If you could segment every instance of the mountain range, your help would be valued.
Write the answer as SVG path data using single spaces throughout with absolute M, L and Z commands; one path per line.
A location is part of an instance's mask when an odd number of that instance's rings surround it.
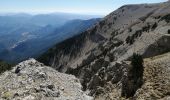
M 30 57 L 35 57 L 39 55 L 48 49 L 48 48 L 57 43 L 84 31 L 93 25 L 98 21 L 101 19 L 97 18 L 92 19 L 92 17 L 96 17 L 95 16 L 89 15 L 90 16 L 84 15 L 69 14 L 63 13 L 57 13 L 55 14 L 46 14 L 34 15 L 22 14 L 8 15 L 0 16 L 0 23 L 1 21 L 0 28 L 0 48 L 1 46 L 0 53 L 0 59 L 5 60 L 5 61 L 15 63 L 21 61 Z

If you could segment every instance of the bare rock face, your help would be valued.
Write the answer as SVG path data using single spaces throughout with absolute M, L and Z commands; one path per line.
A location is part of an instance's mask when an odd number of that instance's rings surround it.
M 53 69 L 40 63 L 33 59 L 31 59 L 20 63 L 14 67 L 11 71 L 8 71 L 4 73 L 0 76 L 0 98 L 3 100 L 3 99 L 16 100 L 68 100 L 89 100 L 94 99 L 91 97 L 86 95 L 81 89 L 82 87 L 78 79 L 71 75 L 60 73 Z

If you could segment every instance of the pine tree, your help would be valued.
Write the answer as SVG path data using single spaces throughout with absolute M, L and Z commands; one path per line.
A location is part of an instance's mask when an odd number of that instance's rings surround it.
M 124 97 L 128 98 L 133 97 L 138 88 L 140 88 L 143 82 L 143 73 L 144 69 L 143 64 L 143 59 L 141 55 L 134 53 L 131 60 L 131 67 L 129 69 L 127 77 L 123 80 L 122 87 L 122 97 Z

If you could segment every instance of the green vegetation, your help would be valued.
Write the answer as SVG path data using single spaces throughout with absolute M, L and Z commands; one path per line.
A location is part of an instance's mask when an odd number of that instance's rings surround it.
M 126 9 L 122 9 L 122 14 L 125 10 Z
M 155 19 L 160 19 L 162 17 L 160 16 L 156 16 Z
M 132 28 L 130 28 L 129 27 L 128 32 L 132 32 Z
M 152 29 L 152 31 L 156 29 L 158 25 L 157 24 L 156 22 L 155 22 L 151 29 Z
M 128 36 L 126 39 L 126 43 L 129 44 L 133 44 L 134 41 L 131 36 Z
M 134 76 L 134 79 L 137 81 L 138 78 L 142 78 L 143 76 L 143 70 L 144 72 L 143 63 L 143 59 L 141 55 L 134 53 L 132 57 L 131 63 L 132 67 L 132 72 Z
M 152 31 L 157 27 L 157 23 L 155 22 L 152 27 L 150 24 L 145 25 L 147 26 L 142 27 L 142 29 L 136 31 L 132 36 L 128 36 L 126 39 L 126 43 L 131 45 L 136 41 L 134 40 L 142 35 L 142 32 L 149 32 L 151 28 L 152 30 Z M 131 32 L 132 31 L 131 27 L 129 30 L 128 28 L 128 32 Z
M 136 38 L 140 37 L 142 34 L 142 30 L 138 30 L 135 32 L 136 33 L 131 36 L 128 36 L 126 39 L 126 43 L 131 45 L 132 44 L 134 43 Z
M 168 14 L 164 16 L 160 19 L 163 20 L 165 20 L 168 24 L 170 21 L 170 14 Z
M 149 25 L 148 23 L 146 27 L 145 25 L 142 29 L 143 32 L 149 32 L 149 31 L 151 27 L 150 23 Z
M 116 21 L 117 19 L 117 17 L 112 18 Z
M 124 97 L 128 98 L 133 97 L 138 88 L 140 88 L 143 83 L 143 73 L 144 69 L 143 64 L 143 59 L 141 55 L 134 53 L 131 59 L 131 66 L 128 71 L 128 75 L 127 76 L 123 82 L 122 87 L 122 97 Z
M 6 71 L 11 69 L 12 67 L 12 65 L 7 63 L 3 61 L 0 61 L 0 74 Z
M 109 23 L 108 26 L 108 28 L 111 28 L 112 24 L 113 23 Z
M 104 24 L 105 26 L 105 21 L 103 20 L 99 22 L 100 28 L 103 28 Z
M 9 91 L 8 92 L 4 92 L 1 96 L 2 98 L 6 100 L 10 100 L 13 96 L 13 93 Z
M 168 34 L 170 34 L 170 29 L 168 29 Z

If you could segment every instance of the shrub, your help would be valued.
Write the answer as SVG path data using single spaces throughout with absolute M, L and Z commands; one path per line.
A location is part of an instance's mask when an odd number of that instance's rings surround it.
M 126 40 L 127 45 L 130 41 L 131 37 L 129 35 L 126 39 Z
M 123 81 L 122 84 L 122 94 L 121 92 L 122 97 L 127 97 L 125 98 L 133 97 L 138 88 L 140 88 L 143 82 L 143 73 L 144 69 L 143 64 L 143 59 L 141 55 L 134 53 L 131 60 L 131 68 L 129 68 L 127 76 Z
M 114 54 L 109 53 L 108 55 L 110 63 L 111 62 L 115 60 L 115 58 Z
M 108 26 L 110 29 L 112 25 L 112 23 L 109 23 Z
M 3 61 L 0 61 L 0 74 L 6 71 L 11 69 L 12 67 L 12 65 L 7 63 Z
M 116 21 L 117 19 L 117 17 L 112 18 Z
M 128 32 L 132 32 L 132 28 L 130 28 L 129 27 Z
M 135 41 L 135 36 L 133 34 L 132 36 L 128 36 L 126 39 L 126 43 L 132 45 Z
M 132 71 L 134 75 L 135 79 L 141 77 L 143 77 L 143 69 L 144 71 L 143 64 L 143 59 L 141 55 L 134 53 L 131 60 L 132 70 Z
M 157 27 L 158 26 L 156 22 L 155 22 L 153 26 L 152 27 L 152 31 L 156 29 Z
M 140 37 L 142 34 L 142 30 L 138 30 L 135 32 L 136 33 L 131 36 L 128 36 L 126 39 L 126 43 L 131 45 L 132 44 L 134 43 L 136 38 Z
M 149 32 L 149 31 L 151 27 L 149 23 L 147 26 L 145 26 L 142 28 L 143 32 Z
M 105 25 L 105 21 L 103 20 L 99 22 L 100 28 L 101 28 Z
M 164 16 L 160 19 L 163 20 L 165 20 L 168 24 L 170 21 L 170 14 Z
M 137 30 L 135 34 L 136 34 L 136 37 L 140 37 L 142 34 L 142 30 Z
M 157 19 L 161 18 L 161 16 L 157 16 L 157 17 L 154 18 Z
M 170 29 L 168 29 L 168 34 L 170 34 Z
M 125 10 L 126 9 L 122 9 L 122 14 Z

